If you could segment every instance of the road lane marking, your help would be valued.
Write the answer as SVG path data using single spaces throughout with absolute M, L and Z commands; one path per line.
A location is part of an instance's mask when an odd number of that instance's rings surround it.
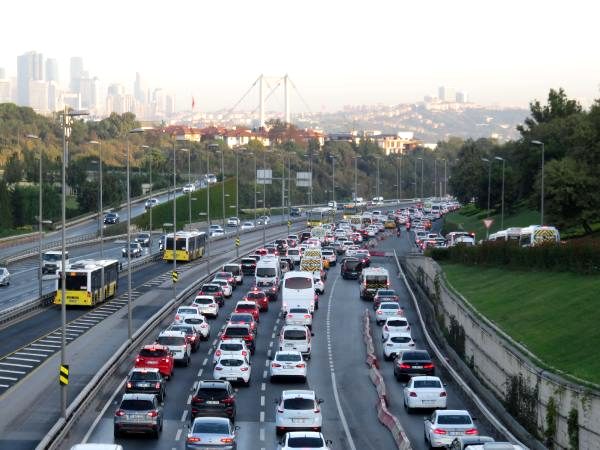
M 19 378 L 11 377 L 0 376 L 0 379 L 13 381 L 17 381 L 18 379 Z
M 261 441 L 264 441 L 265 439 L 265 432 L 264 427 L 261 427 L 260 429 L 259 436 Z
M 206 358 L 205 358 L 202 363 L 202 366 L 205 366 L 207 363 L 208 359 Z
M 0 369 L 0 372 L 9 373 L 18 374 L 23 375 L 27 373 L 23 371 L 10 370 L 4 369 Z
M 265 405 L 265 396 L 263 395 L 261 395 L 260 399 L 260 403 L 263 408 Z
M 22 358 L 11 356 L 9 356 L 5 359 L 13 360 L 29 362 L 33 362 L 38 363 L 40 362 L 40 360 L 28 358 Z
M 265 420 L 265 413 L 264 411 L 260 411 L 259 418 L 259 420 L 262 424 Z
M 186 418 L 187 418 L 188 410 L 186 410 L 188 409 L 184 410 L 181 418 L 181 422 L 185 422 Z
M 0 365 L 5 365 L 18 367 L 29 368 L 33 368 L 33 366 L 31 365 L 20 364 L 16 363 L 12 363 L 0 362 Z
M 178 429 L 175 437 L 175 441 L 179 441 L 181 437 L 182 431 L 182 429 Z
M 265 391 L 266 389 L 266 385 L 263 381 L 263 383 L 261 383 L 261 391 Z
M 188 397 L 186 404 L 189 405 L 191 404 L 192 397 L 191 393 Z
M 198 379 L 200 376 L 201 378 L 201 376 L 203 372 L 203 368 L 200 368 L 197 374 Z

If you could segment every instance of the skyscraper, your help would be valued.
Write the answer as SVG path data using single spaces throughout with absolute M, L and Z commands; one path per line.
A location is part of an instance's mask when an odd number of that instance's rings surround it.
M 439 88 L 438 86 L 438 96 L 439 100 L 444 101 L 446 98 L 446 90 L 444 86 L 440 86 Z
M 134 86 L 134 99 L 141 103 L 145 103 L 146 99 L 145 89 L 143 83 L 141 76 L 139 72 L 136 72 L 136 78 Z
M 34 51 L 31 51 L 17 57 L 17 84 L 18 82 L 17 102 L 19 105 L 26 106 L 30 106 L 29 97 L 29 93 L 30 81 L 34 80 L 36 81 L 43 80 L 43 55 Z
M 71 57 L 70 62 L 70 84 L 69 86 L 72 92 L 79 92 L 80 82 L 83 72 L 83 61 L 82 57 Z
M 56 59 L 54 58 L 48 58 L 47 60 L 46 58 L 45 69 L 45 77 L 46 81 L 50 82 L 53 81 L 58 82 L 58 63 Z

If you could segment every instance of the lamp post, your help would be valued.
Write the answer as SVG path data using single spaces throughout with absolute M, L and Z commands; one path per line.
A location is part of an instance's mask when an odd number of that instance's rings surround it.
M 488 182 L 487 203 L 487 208 L 488 218 L 490 214 L 490 209 L 491 187 L 491 167 L 492 161 L 487 158 L 481 158 L 482 161 L 488 163 Z M 486 227 L 486 240 L 488 239 L 489 235 L 489 228 Z
M 207 177 L 207 223 L 209 228 L 211 223 L 210 212 L 210 183 Z M 207 273 L 210 274 L 210 253 L 211 249 L 210 240 L 210 232 L 206 239 L 207 261 Z M 218 145 L 214 144 L 209 144 L 207 147 L 207 174 L 211 173 L 210 172 L 210 150 L 214 150 L 218 149 Z
M 376 193 L 377 201 L 379 201 L 379 197 L 380 197 L 379 193 L 380 179 L 380 168 L 379 170 L 380 161 L 381 157 L 377 156 L 375 158 L 377 162 L 376 179 Z
M 42 197 L 43 182 L 42 167 L 43 151 L 41 144 L 39 147 L 39 170 L 38 209 L 38 218 L 37 216 L 38 224 L 39 250 L 39 258 L 38 279 L 39 277 L 38 290 L 39 298 L 41 298 L 43 294 L 43 288 L 42 284 L 43 280 L 43 212 L 43 195 Z M 37 135 L 29 134 L 25 137 L 37 141 L 41 140 Z
M 356 207 L 358 195 L 358 190 L 357 192 L 358 187 L 357 180 L 357 161 L 362 157 L 358 156 L 351 157 L 354 161 L 354 201 L 355 207 Z
M 191 185 L 191 150 L 186 148 L 183 148 L 179 150 L 182 151 L 187 152 L 188 156 L 188 185 Z M 192 195 L 191 188 L 188 193 L 188 227 L 191 231 L 191 197 Z
M 150 202 L 149 219 L 149 223 L 150 239 L 149 244 L 150 252 L 152 252 L 152 243 L 153 221 L 153 215 L 152 211 L 153 207 L 152 198 L 152 171 L 153 155 L 151 151 L 149 153 L 150 158 L 149 161 L 149 198 Z M 147 150 L 151 150 L 149 145 L 142 145 L 141 148 Z
M 63 152 L 61 180 L 62 184 L 61 205 L 62 214 L 61 221 L 61 283 L 61 355 L 60 362 L 61 366 L 65 366 L 67 362 L 66 353 L 66 266 L 66 188 L 66 169 L 68 162 L 68 144 L 71 131 L 71 122 L 73 117 L 88 115 L 88 112 L 82 111 L 68 110 L 66 105 L 62 114 L 63 138 Z M 61 384 L 61 417 L 66 419 L 67 395 L 67 384 Z
M 444 163 L 444 197 L 448 196 L 447 195 L 447 159 L 445 158 L 443 159 Z
M 400 195 L 401 177 L 402 156 L 398 157 L 399 165 L 396 170 L 397 177 L 397 203 L 401 202 L 400 201 Z
M 438 159 L 434 158 L 434 168 L 433 185 L 434 189 L 433 190 L 433 197 L 435 198 L 437 195 L 437 160 Z
M 225 226 L 225 182 L 224 161 L 224 150 L 219 150 L 216 152 L 221 154 L 221 165 L 222 187 L 222 222 L 224 228 Z
M 102 152 L 102 146 L 100 141 L 96 140 L 91 140 L 93 141 L 89 141 L 89 144 L 98 146 L 99 156 L 99 215 L 98 222 L 100 242 L 100 251 L 101 259 L 103 259 L 103 225 L 102 221 L 103 203 L 103 175 Z
M 414 170 L 414 198 L 417 198 L 417 160 L 420 158 L 416 158 L 418 159 L 415 159 Z
M 502 179 L 501 200 L 501 228 L 503 231 L 504 227 L 504 206 L 505 184 L 505 159 L 501 157 L 497 156 L 493 158 L 499 161 L 502 161 Z
M 424 182 L 424 174 L 423 163 L 423 159 L 424 158 L 420 157 L 416 159 L 421 161 L 421 178 L 420 182 L 421 186 L 420 193 L 421 200 L 423 199 L 424 195 L 424 188 L 423 190 Z
M 310 182 L 309 189 L 309 208 L 312 209 L 313 200 L 313 196 L 312 169 L 312 151 L 307 154 L 303 155 L 309 159 L 309 169 L 310 177 L 309 184 Z
M 331 159 L 332 163 L 332 201 L 334 205 L 335 203 L 335 163 L 336 159 L 334 155 L 329 155 L 328 157 Z
M 267 151 L 265 149 L 263 152 L 263 177 L 262 175 L 263 184 L 262 188 L 263 192 L 263 218 L 262 222 L 263 236 L 263 246 L 266 245 L 266 216 L 265 212 L 266 208 L 266 155 Z
M 542 150 L 541 159 L 541 188 L 540 211 L 540 225 L 544 226 L 544 199 L 545 195 L 544 190 L 544 180 L 545 158 L 545 143 L 538 140 L 533 140 L 535 141 L 531 141 L 532 144 L 541 146 Z

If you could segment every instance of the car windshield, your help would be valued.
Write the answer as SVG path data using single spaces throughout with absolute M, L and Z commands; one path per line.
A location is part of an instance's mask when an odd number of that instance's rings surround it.
M 277 354 L 275 359 L 278 361 L 285 362 L 295 362 L 300 361 L 302 360 L 302 356 L 298 354 Z
M 413 385 L 414 388 L 441 388 L 441 384 L 440 381 L 436 380 L 414 380 Z
M 391 336 L 389 340 L 394 343 L 409 343 L 411 339 L 410 337 L 406 336 Z
M 429 360 L 430 358 L 427 352 L 405 352 L 402 357 L 403 360 L 408 361 L 412 361 Z
M 243 360 L 239 359 L 221 359 L 219 362 L 220 365 L 227 367 L 238 367 L 243 365 Z
M 289 313 L 295 313 L 308 314 L 308 309 L 304 308 L 290 308 Z
M 239 351 L 243 350 L 243 345 L 240 343 L 222 343 L 219 348 L 223 351 L 231 351 L 229 352 Z
M 226 422 L 214 422 L 202 421 L 195 423 L 192 432 L 194 434 L 208 434 L 229 435 L 230 433 L 229 427 Z
M 60 254 L 44 254 L 43 256 L 43 260 L 45 261 L 49 261 L 53 262 L 57 261 L 61 261 L 62 257 L 62 255 Z
M 320 437 L 300 436 L 302 437 L 290 437 L 287 443 L 287 447 L 292 448 L 320 448 L 324 446 L 323 439 Z
M 134 371 L 131 375 L 130 380 L 133 381 L 155 381 L 159 379 L 159 375 L 158 372 L 152 372 Z
M 204 285 L 202 289 L 203 292 L 216 292 L 220 291 L 220 286 L 210 285 Z
M 471 419 L 468 415 L 462 414 L 449 414 L 447 415 L 438 415 L 437 423 L 447 425 L 467 425 L 471 424 Z
M 146 411 L 153 410 L 154 406 L 153 402 L 149 400 L 133 399 L 127 399 L 122 401 L 120 409 L 124 410 L 135 411 Z
M 225 334 L 229 336 L 245 336 L 248 334 L 248 330 L 246 328 L 236 327 L 229 327 L 225 330 Z
M 393 320 L 389 320 L 387 321 L 387 325 L 396 327 L 400 327 L 407 326 L 408 324 L 406 320 L 395 319 Z
M 184 337 L 172 336 L 160 336 L 158 339 L 158 343 L 162 345 L 171 346 L 182 346 L 186 345 L 186 341 Z
M 312 289 L 312 284 L 311 279 L 307 277 L 292 277 L 285 279 L 284 286 L 287 289 Z
M 284 409 L 291 410 L 312 410 L 314 407 L 314 402 L 312 399 L 304 398 L 298 397 L 300 398 L 292 398 L 284 400 Z
M 285 330 L 284 333 L 284 339 L 289 340 L 305 340 L 306 338 L 306 332 L 303 330 L 298 330 L 295 329 L 291 330 Z
M 145 348 L 140 351 L 139 355 L 142 357 L 155 358 L 164 357 L 168 355 L 168 350 L 164 349 L 151 349 Z
M 179 308 L 177 312 L 179 314 L 189 314 L 193 315 L 197 314 L 197 310 L 194 308 Z
M 194 303 L 204 305 L 210 305 L 214 303 L 214 300 L 209 298 L 199 298 L 195 299 Z
M 377 293 L 378 295 L 383 297 L 388 296 L 386 297 L 395 296 L 395 291 L 391 290 L 379 290 Z
M 265 298 L 266 294 L 263 292 L 250 292 L 247 294 L 247 298 L 250 299 L 260 299 Z
M 256 270 L 256 276 L 259 277 L 272 277 L 276 276 L 276 269 L 272 267 L 258 267 Z

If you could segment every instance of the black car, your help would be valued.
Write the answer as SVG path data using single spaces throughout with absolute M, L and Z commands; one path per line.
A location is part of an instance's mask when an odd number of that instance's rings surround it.
M 279 287 L 276 283 L 268 281 L 262 281 L 259 285 L 253 286 L 253 289 L 260 290 L 264 292 L 267 296 L 270 301 L 276 301 L 278 297 L 279 291 Z
M 245 275 L 249 275 L 254 276 L 256 268 L 256 260 L 253 258 L 242 258 L 241 261 L 242 273 Z
M 401 352 L 394 361 L 394 376 L 399 381 L 409 378 L 414 375 L 420 375 L 433 376 L 435 372 L 434 364 L 429 354 L 426 350 L 414 350 Z
M 279 254 L 280 255 L 285 255 L 288 247 L 286 239 L 277 239 L 275 242 L 276 247 Z
M 302 210 L 301 208 L 297 207 L 294 207 L 290 208 L 290 216 L 298 217 L 301 216 Z
M 162 402 L 166 394 L 166 385 L 165 380 L 160 373 L 158 368 L 133 368 L 127 377 L 126 386 L 126 393 L 149 393 L 157 395 L 159 401 Z
M 351 257 L 347 257 L 342 260 L 341 265 L 341 275 L 343 279 L 358 279 L 363 268 L 364 267 L 362 261 L 357 258 Z
M 103 221 L 105 225 L 106 224 L 115 224 L 119 223 L 120 219 L 119 215 L 116 213 L 112 213 L 112 212 L 106 214 Z
M 146 232 L 142 233 L 138 233 L 135 239 L 135 241 L 139 243 L 142 247 L 149 247 L 150 245 L 151 236 L 150 233 L 144 233 Z
M 202 380 L 199 383 L 196 391 L 191 400 L 191 422 L 198 416 L 222 416 L 227 417 L 234 421 L 236 413 L 236 403 L 233 389 L 230 382 L 217 380 Z
M 309 232 L 302 232 L 300 236 L 300 241 L 301 243 L 305 241 L 311 237 L 311 233 Z

